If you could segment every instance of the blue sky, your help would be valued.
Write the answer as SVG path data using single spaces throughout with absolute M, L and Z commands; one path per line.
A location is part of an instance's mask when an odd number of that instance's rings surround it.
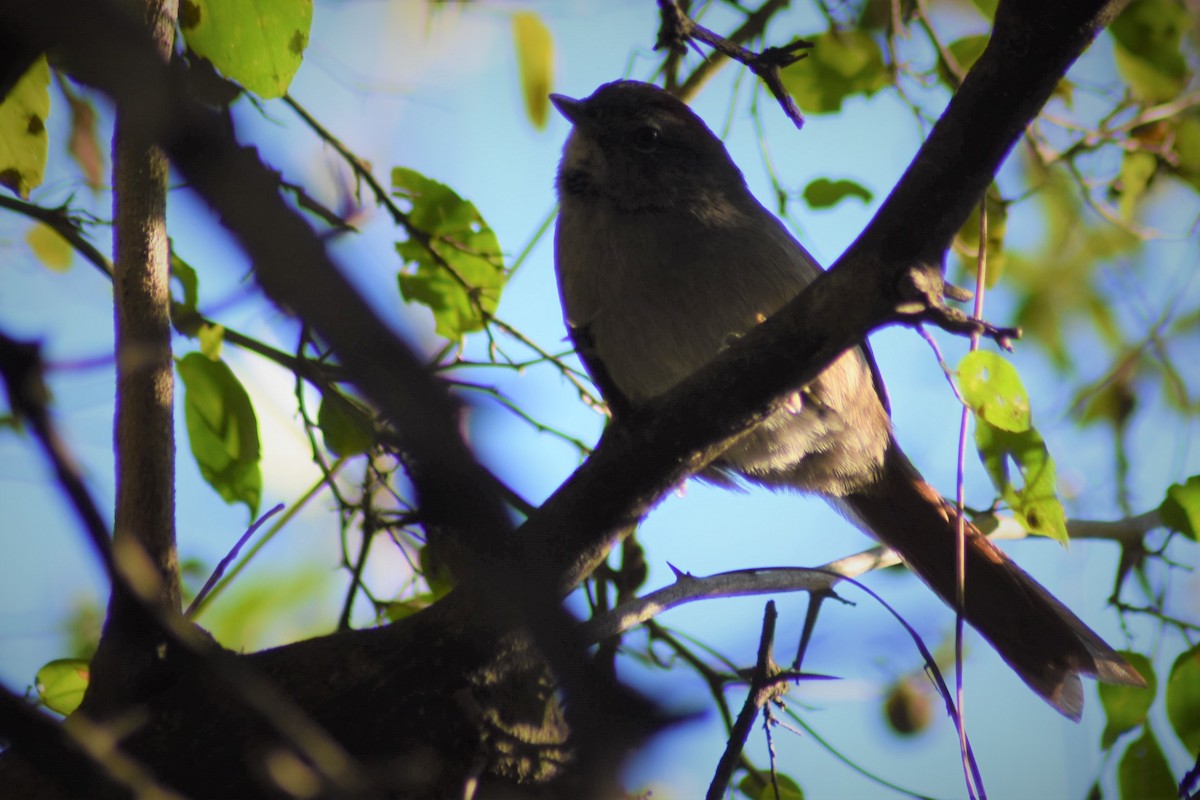
M 553 208 L 553 177 L 567 124 L 555 116 L 545 131 L 535 131 L 524 116 L 511 38 L 509 2 L 430 15 L 423 3 L 323 2 L 316 6 L 312 42 L 291 93 L 386 180 L 390 166 L 412 166 L 475 202 L 509 254 L 521 251 Z M 111 449 L 111 292 L 104 278 L 79 260 L 65 275 L 46 272 L 23 245 L 24 221 L 0 216 L 0 323 L 8 333 L 42 339 L 54 364 L 55 409 L 103 507 L 112 504 Z M 938 798 L 963 795 L 953 727 L 943 718 L 922 738 L 899 742 L 883 728 L 878 697 L 888 682 L 918 665 L 907 636 L 864 596 L 853 596 L 857 606 L 829 608 L 818 627 L 808 668 L 843 675 L 842 682 L 802 687 L 788 700 L 824 737 L 883 777 Z M 62 654 L 61 622 L 74 603 L 103 597 L 105 584 L 39 458 L 26 441 L 0 431 L 0 501 L 5 558 L 0 563 L 0 677 L 10 686 L 27 687 L 40 664 Z M 691 483 L 657 507 L 640 534 L 650 553 L 650 588 L 670 582 L 668 563 L 697 574 L 768 565 L 817 565 L 871 543 L 818 500 L 754 491 L 738 494 Z M 826 265 L 851 242 L 915 153 L 922 135 L 912 116 L 892 95 L 850 100 L 840 116 L 811 118 L 799 134 L 772 108 L 763 113 L 773 163 L 785 185 L 796 190 L 818 177 L 855 179 L 873 192 L 870 205 L 851 200 L 821 213 L 793 203 L 801 240 Z M 972 638 L 967 676 L 968 722 L 988 787 L 995 797 L 1081 796 L 1101 766 L 1096 744 L 1103 722 L 1092 688 L 1082 725 L 1065 722 L 1023 687 L 982 641 Z M 551 29 L 557 49 L 555 90 L 578 98 L 615 77 L 651 77 L 656 19 L 653 2 L 579 3 L 531 3 Z M 948 494 L 953 488 L 959 410 L 928 347 L 911 331 L 887 330 L 871 338 L 892 396 L 898 438 L 932 483 Z M 176 249 L 201 275 L 201 306 L 211 317 L 289 349 L 294 335 L 282 313 L 259 302 L 244 259 L 185 188 L 171 194 L 171 227 Z M 1081 433 L 1065 418 L 1071 395 L 1036 347 L 1022 345 L 1013 357 L 1034 397 L 1035 419 L 1057 457 L 1071 516 L 1115 517 L 1110 441 L 1095 432 Z M 306 569 L 308 599 L 287 619 L 273 621 L 252 643 L 257 646 L 331 628 L 345 583 L 329 501 L 321 497 L 269 545 L 247 575 L 262 580 Z M 265 506 L 292 501 L 319 477 L 295 421 L 291 382 L 285 372 L 227 349 L 229 360 L 254 397 L 264 435 Z M 1151 198 L 1150 219 L 1170 236 L 1152 246 L 1153 269 L 1131 274 L 1114 264 L 1105 277 L 1131 297 L 1117 314 L 1134 331 L 1145 314 L 1174 298 L 1194 309 L 1200 295 L 1188 272 L 1199 254 L 1187 227 L 1198 211 L 1173 195 Z M 579 462 L 573 449 L 480 402 L 471 413 L 471 440 L 484 460 L 533 502 L 545 498 Z M 1114 614 L 1104 611 L 1118 552 L 1110 545 L 1077 543 L 1067 551 L 1041 541 L 1014 544 L 1009 551 L 1113 644 L 1125 643 Z M 373 212 L 361 236 L 338 239 L 332 251 L 365 295 L 416 347 L 432 353 L 440 345 L 424 312 L 402 307 L 395 290 L 395 235 L 383 213 Z M 1167 484 L 1200 471 L 1194 424 L 1176 425 L 1160 399 L 1150 398 L 1131 436 L 1136 511 L 1157 505 Z M 711 715 L 666 737 L 630 764 L 629 786 L 655 785 L 655 798 L 702 795 L 725 738 Z M 267 104 L 265 116 L 241 104 L 236 115 L 240 134 L 292 180 L 313 183 L 334 199 L 338 162 L 281 104 Z M 182 553 L 214 563 L 247 526 L 245 508 L 226 506 L 199 480 L 180 427 L 178 519 Z M 508 286 L 498 313 L 549 350 L 565 349 L 547 235 Z M 590 442 L 603 424 L 551 370 L 534 368 L 520 374 L 494 369 L 472 377 L 503 388 L 533 415 Z M 725 141 L 759 197 L 773 205 L 748 104 L 750 81 L 744 78 L 731 114 L 728 101 L 736 72 L 727 67 L 694 105 Z M 672 611 L 661 621 L 709 641 L 740 663 L 754 658 L 763 600 L 703 602 Z M 844 767 L 809 737 L 776 730 L 779 764 L 814 797 L 882 797 L 889 793 Z M 912 578 L 881 574 L 868 580 L 935 645 L 952 629 L 952 616 Z M 677 711 L 703 707 L 704 687 L 686 668 L 652 672 L 626 665 L 630 678 Z M 63 125 L 52 116 L 52 170 L 32 199 L 48 206 L 62 201 L 76 189 L 62 158 Z M 380 547 L 368 578 L 378 587 L 400 587 L 407 573 L 402 559 Z M 804 619 L 801 597 L 780 597 L 779 649 L 788 652 Z M 1183 615 L 1199 616 L 1197 578 L 1181 574 L 1173 587 Z M 968 503 L 985 506 L 993 496 L 981 469 L 968 464 Z M 801 8 L 780 28 L 801 35 L 823 29 L 820 17 Z M 1080 361 L 1098 375 L 1106 363 L 1099 342 L 1083 334 Z M 989 300 L 988 317 L 1002 324 L 1013 309 L 1001 290 Z M 74 201 L 107 218 L 108 199 L 79 189 Z M 966 351 L 964 341 L 938 337 L 952 364 Z M 1088 79 L 1103 82 L 1104 51 L 1092 59 Z M 762 733 L 754 734 L 751 753 L 765 765 Z M 1138 649 L 1150 648 L 1154 633 L 1136 628 Z M 964 16 L 946 38 L 971 30 Z

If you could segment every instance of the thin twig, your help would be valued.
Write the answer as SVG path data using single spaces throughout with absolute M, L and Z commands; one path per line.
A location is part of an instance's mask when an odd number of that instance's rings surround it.
M 269 518 L 285 508 L 284 503 L 279 503 L 261 516 L 247 529 L 234 545 L 229 552 L 219 563 L 195 597 L 184 612 L 184 617 L 190 620 L 196 611 L 203 603 L 217 582 L 222 576 L 229 565 L 237 556 L 241 549 L 246 543 Z

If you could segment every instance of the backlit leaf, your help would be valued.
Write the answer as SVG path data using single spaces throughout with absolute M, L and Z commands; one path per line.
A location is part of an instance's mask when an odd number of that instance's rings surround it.
M 262 492 L 262 477 L 260 467 L 260 449 L 257 419 L 248 395 L 234 374 L 225 363 L 194 352 L 186 355 L 177 361 L 177 369 L 185 387 L 184 402 L 185 417 L 191 449 L 203 477 L 227 503 L 242 502 L 248 506 L 252 518 L 256 515 Z
M 212 63 L 221 73 L 260 97 L 267 99 L 279 97 L 285 93 L 301 63 L 308 42 L 313 10 L 312 0 L 180 0 L 178 23 L 189 48 Z
M 1065 514 L 1056 492 L 1056 471 L 1054 463 L 1040 434 L 1032 427 L 1020 432 L 1012 432 L 997 427 L 976 416 L 976 444 L 985 468 L 1001 496 L 1025 529 L 1031 533 L 1050 537 L 1065 545 L 1068 540 L 1066 529 Z M 1013 483 L 1009 470 L 1010 463 L 1016 464 L 1024 485 L 1018 487 Z
M 1190 476 L 1184 484 L 1175 484 L 1168 488 L 1166 497 L 1158 510 L 1164 525 L 1189 537 L 1194 540 L 1200 539 L 1200 475 Z
M 536 128 L 543 129 L 546 125 L 549 114 L 549 94 L 552 90 L 554 56 L 553 39 L 549 30 L 536 13 L 524 10 L 513 15 L 513 33 L 521 84 L 527 115 Z
M 35 223 L 26 232 L 26 241 L 36 257 L 48 268 L 57 272 L 66 271 L 71 265 L 74 251 L 71 245 L 51 227 L 42 223 Z
M 968 353 L 960 362 L 957 373 L 959 387 L 966 403 L 977 416 L 1002 430 L 1018 433 L 1029 429 L 1031 422 L 1030 401 L 1019 374 L 1013 365 L 998 354 L 981 350 L 976 350 Z
M 0 104 L 0 184 L 26 199 L 31 189 L 39 185 L 42 181 L 47 158 L 48 144 L 46 121 L 50 108 L 49 86 L 50 72 L 46 58 L 42 56 L 37 58 Z
M 80 704 L 90 681 L 90 668 L 88 660 L 78 659 L 59 659 L 47 663 L 38 670 L 35 681 L 39 699 L 45 706 L 56 712 L 65 716 L 73 712 Z
M 396 249 L 409 269 L 398 275 L 399 290 L 406 301 L 427 305 L 433 312 L 438 333 L 451 341 L 458 341 L 467 333 L 482 329 L 497 305 L 507 278 L 497 238 L 472 203 L 462 198 L 448 187 L 409 169 L 397 167 L 392 172 L 393 194 L 410 204 L 409 216 L 413 226 L 429 238 L 427 243 L 414 236 L 396 243 Z

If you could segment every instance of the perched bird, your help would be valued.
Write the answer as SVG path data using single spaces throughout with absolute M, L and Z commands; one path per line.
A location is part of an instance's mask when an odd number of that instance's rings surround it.
M 788 302 L 820 273 L 817 262 L 753 196 L 722 143 L 683 102 L 653 85 L 630 80 L 603 85 L 583 101 L 552 94 L 553 105 L 573 124 L 556 177 L 560 206 L 555 238 L 556 275 L 566 323 L 577 346 L 586 341 L 586 362 L 600 388 L 631 407 L 666 392 L 713 359 L 723 348 Z M 846 351 L 779 409 L 722 453 L 710 476 L 735 474 L 752 483 L 819 494 L 894 551 L 951 607 L 956 597 L 956 511 L 922 478 L 897 445 L 871 353 L 865 344 Z M 1084 706 L 1080 674 L 1113 683 L 1144 685 L 1143 678 L 1094 632 L 970 524 L 966 524 L 965 616 L 1029 686 L 1067 717 L 1078 719 Z

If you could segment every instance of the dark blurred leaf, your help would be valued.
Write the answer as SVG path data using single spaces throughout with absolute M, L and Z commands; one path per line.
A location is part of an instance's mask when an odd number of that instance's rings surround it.
M 896 733 L 903 736 L 910 736 L 924 732 L 932 720 L 934 707 L 929 692 L 908 678 L 902 678 L 893 684 L 886 694 L 884 702 L 884 714 L 890 728 Z
M 1200 644 L 1180 655 L 1173 664 L 1166 688 L 1166 708 L 1167 716 L 1176 734 L 1187 750 L 1192 753 L 1200 753 Z
M 781 773 L 776 773 L 776 781 L 779 790 L 777 794 L 769 774 L 750 772 L 737 785 L 738 791 L 752 800 L 803 800 L 804 795 L 798 784 L 790 777 Z
M 1139 687 L 1102 683 L 1098 685 L 1099 697 L 1106 716 L 1106 724 L 1101 741 L 1101 748 L 1107 750 L 1112 746 L 1120 735 L 1143 724 L 1156 696 L 1157 683 L 1151 662 L 1144 654 L 1121 650 L 1120 655 L 1146 679 L 1147 687 Z
M 1140 738 L 1129 745 L 1118 765 L 1117 774 L 1119 791 L 1122 800 L 1178 800 L 1173 778 L 1166 760 L 1148 725 Z
M 848 197 L 857 197 L 865 203 L 869 203 L 873 196 L 866 188 L 855 182 L 849 180 L 841 179 L 834 181 L 824 178 L 818 178 L 806 186 L 803 193 L 804 200 L 811 207 L 815 209 L 831 208 Z
M 0 104 L 0 185 L 7 187 L 22 198 L 27 198 L 31 189 L 41 184 L 47 160 L 48 146 L 46 122 L 50 109 L 49 83 L 50 71 L 46 58 L 42 56 L 37 58 Z
M 223 361 L 215 361 L 200 353 L 190 353 L 177 361 L 177 369 L 185 387 L 184 410 L 191 449 L 203 477 L 227 503 L 242 502 L 249 508 L 251 519 L 256 515 L 262 492 L 259 438 L 257 420 L 249 396 L 228 366 Z
M 551 33 L 538 15 L 530 10 L 513 14 L 513 33 L 521 84 L 527 115 L 537 129 L 545 128 L 549 113 L 549 94 L 553 88 L 554 47 Z
M 1184 89 L 1190 74 L 1181 47 L 1183 36 L 1191 23 L 1183 3 L 1178 0 L 1134 0 L 1108 27 L 1115 41 L 1114 56 L 1118 69 L 1137 96 L 1149 103 L 1165 102 L 1174 98 Z
M 1200 539 L 1200 475 L 1188 477 L 1186 484 L 1175 484 L 1168 488 L 1166 497 L 1158 510 L 1164 525 L 1189 537 L 1194 540 Z
M 400 291 L 406 300 L 428 306 L 433 312 L 438 333 L 451 341 L 459 341 L 466 333 L 483 329 L 487 316 L 494 312 L 507 278 L 497 238 L 472 203 L 462 198 L 449 188 L 412 170 L 396 167 L 392 173 L 393 194 L 411 203 L 410 218 L 413 225 L 430 237 L 429 246 L 412 238 L 395 244 L 406 264 L 417 266 L 415 272 L 402 272 L 398 277 Z M 449 271 L 436 261 L 430 252 L 430 247 L 450 266 Z
M 449 570 L 441 559 L 436 556 L 436 549 L 426 545 L 420 549 L 419 564 L 422 575 L 430 589 L 430 593 L 435 601 L 440 599 L 454 587 L 454 580 Z
M 66 81 L 60 76 L 60 86 L 67 101 L 71 112 L 70 136 L 68 142 L 68 152 L 79 166 L 89 187 L 97 192 L 103 187 L 104 175 L 104 158 L 96 130 L 96 113 L 91 103 L 75 94 L 66 88 Z
M 845 99 L 854 94 L 871 95 L 890 84 L 890 79 L 879 47 L 871 36 L 860 30 L 830 31 L 811 39 L 813 46 L 807 53 L 807 57 L 781 71 L 784 85 L 804 111 L 812 113 L 829 113 L 839 111 Z
M 90 666 L 88 661 L 80 659 L 57 659 L 46 664 L 38 670 L 35 683 L 40 701 L 47 707 L 56 712 L 65 716 L 70 714 L 77 709 L 81 702 L 90 680 Z
M 212 63 L 223 74 L 265 100 L 284 95 L 302 61 L 308 42 L 312 18 L 312 0 L 258 0 L 251 4 L 241 0 L 181 0 L 179 10 L 180 29 L 189 48 Z
M 374 428 L 370 415 L 366 410 L 336 390 L 331 389 L 322 393 L 322 401 L 318 414 L 318 422 L 327 449 L 336 456 L 348 456 L 366 453 L 375 443 Z

